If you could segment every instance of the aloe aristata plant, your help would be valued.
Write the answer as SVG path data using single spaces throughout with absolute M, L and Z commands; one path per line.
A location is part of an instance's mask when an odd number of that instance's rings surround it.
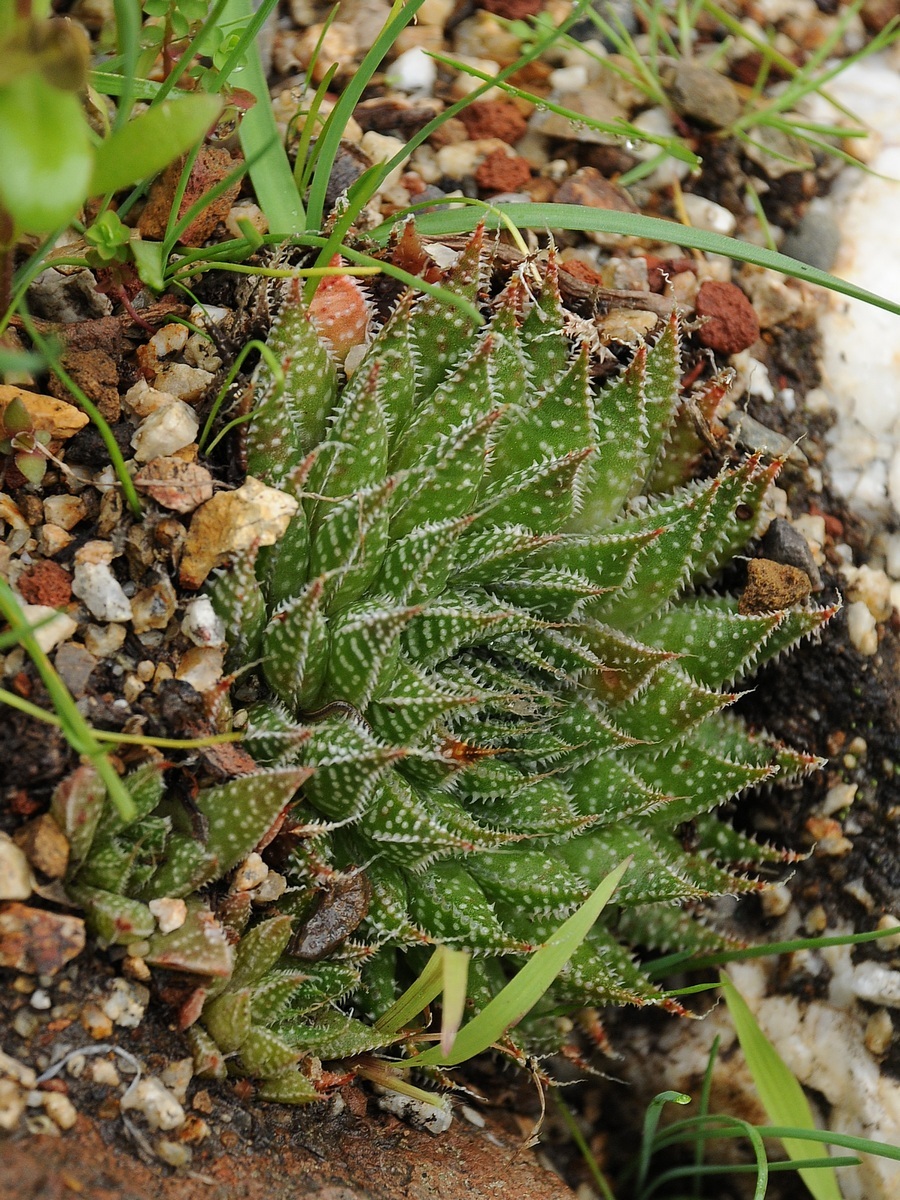
M 378 1044 L 365 1022 L 336 1013 L 327 1003 L 352 994 L 356 1014 L 372 1019 L 387 1008 L 429 944 L 442 943 L 471 952 L 470 999 L 479 1008 L 617 863 L 634 856 L 615 901 L 518 1036 L 540 1047 L 559 1043 L 564 1013 L 614 1003 L 675 1005 L 642 972 L 630 948 L 710 949 L 722 939 L 684 906 L 708 896 L 756 889 L 754 866 L 786 858 L 718 820 L 716 809 L 744 788 L 810 768 L 815 760 L 748 731 L 728 712 L 734 681 L 820 627 L 833 610 L 810 607 L 743 613 L 734 597 L 695 592 L 756 533 L 762 500 L 779 467 L 754 456 L 707 480 L 670 486 L 678 478 L 679 332 L 676 319 L 605 389 L 592 384 L 590 349 L 569 337 L 552 259 L 538 294 L 522 272 L 487 306 L 485 257 L 477 235 L 442 280 L 443 286 L 490 311 L 484 327 L 436 297 L 405 295 L 362 349 L 365 305 L 349 286 L 348 314 L 309 311 L 296 293 L 286 298 L 268 338 L 285 371 L 282 384 L 261 365 L 247 447 L 249 474 L 292 493 L 301 505 L 281 542 L 220 572 L 209 591 L 227 627 L 234 667 L 259 660 L 265 697 L 251 709 L 248 749 L 269 768 L 310 770 L 291 814 L 297 831 L 286 870 L 291 885 L 266 952 L 206 1010 L 203 1046 L 235 1049 L 264 1035 L 272 1055 L 263 1094 L 292 1099 L 291 1053 L 348 1054 Z

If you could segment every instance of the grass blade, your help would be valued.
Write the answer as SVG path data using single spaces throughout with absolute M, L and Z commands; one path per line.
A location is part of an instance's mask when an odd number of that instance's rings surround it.
M 763 1033 L 748 1006 L 729 978 L 723 972 L 721 979 L 724 995 L 749 1069 L 766 1112 L 773 1123 L 787 1124 L 800 1128 L 815 1128 L 808 1101 L 798 1080 Z M 815 1200 L 842 1200 L 834 1170 L 816 1170 L 802 1169 L 800 1175 Z M 798 1160 L 807 1157 L 807 1148 L 804 1142 L 784 1137 L 782 1141 L 789 1158 Z
M 704 230 L 682 226 L 675 222 L 641 215 L 562 204 L 522 203 L 495 207 L 493 212 L 476 214 L 467 208 L 424 214 L 416 223 L 421 235 L 444 236 L 470 232 L 481 219 L 489 228 L 496 229 L 499 223 L 497 212 L 501 209 L 518 228 L 547 230 L 562 229 L 617 234 L 694 248 L 776 271 L 860 300 L 900 316 L 900 305 L 821 270 L 777 252 Z M 378 240 L 386 241 L 394 221 L 380 226 L 369 235 Z
M 528 961 L 525 965 L 485 1008 L 461 1029 L 455 1040 L 452 1053 L 445 1055 L 440 1046 L 434 1047 L 407 1061 L 406 1065 L 422 1066 L 427 1065 L 454 1066 L 479 1054 L 495 1043 L 524 1017 L 545 992 L 594 925 L 631 862 L 630 857 L 606 877 L 588 899 Z

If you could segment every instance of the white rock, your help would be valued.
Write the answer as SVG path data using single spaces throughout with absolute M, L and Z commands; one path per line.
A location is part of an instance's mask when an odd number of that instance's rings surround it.
M 462 70 L 455 78 L 452 85 L 452 93 L 453 99 L 461 99 L 482 85 L 485 81 Z M 454 58 L 464 66 L 471 66 L 482 74 L 492 77 L 496 76 L 500 70 L 499 64 L 493 60 L 460 54 L 456 54 Z M 482 100 L 497 99 L 503 95 L 501 88 L 491 87 L 478 98 Z
M 70 530 L 87 515 L 87 507 L 84 500 L 77 496 L 71 495 L 59 495 L 46 498 L 43 503 L 45 521 L 66 531 Z
M 221 646 L 225 644 L 226 634 L 224 623 L 216 613 L 208 596 L 200 596 L 188 603 L 181 625 L 182 632 L 197 646 Z
M 141 418 L 147 417 L 154 411 L 172 403 L 176 399 L 172 394 L 150 387 L 145 378 L 140 378 L 122 397 L 123 408 L 132 415 Z
M 633 119 L 634 126 L 647 133 L 668 138 L 676 138 L 676 132 L 665 109 L 660 106 L 645 111 Z M 689 164 L 669 156 L 645 178 L 650 187 L 661 187 L 686 178 L 690 170 Z M 631 153 L 641 161 L 648 161 L 656 157 L 660 151 L 659 145 L 652 142 L 640 142 L 631 148 Z
M 890 580 L 884 571 L 872 568 L 866 564 L 857 570 L 848 592 L 849 597 L 853 600 L 859 600 L 866 604 L 876 621 L 884 621 L 890 618 L 892 608 L 890 596 Z
M 287 889 L 287 882 L 285 877 L 274 871 L 270 870 L 261 884 L 252 891 L 252 903 L 261 904 L 270 903 L 280 898 Z
M 900 380 L 896 360 L 897 316 L 864 303 L 834 295 L 821 319 L 824 383 L 833 401 L 838 420 L 829 435 L 829 460 L 836 484 L 859 507 L 864 503 L 868 515 L 886 516 L 891 508 L 900 513 L 900 433 L 896 424 L 900 408 Z M 839 277 L 900 303 L 900 248 L 897 237 L 896 187 L 892 180 L 900 174 L 900 133 L 895 115 L 900 107 L 900 78 L 887 56 L 878 56 L 850 66 L 829 84 L 829 96 L 846 106 L 881 138 L 881 147 L 868 164 L 872 173 L 844 172 L 830 195 L 830 204 L 842 232 L 842 245 L 831 271 Z M 862 497 L 855 492 L 855 479 L 846 477 L 846 438 L 858 429 L 877 434 L 882 442 L 873 452 L 891 465 L 877 490 L 874 476 Z M 808 116 L 820 120 L 828 109 L 824 100 L 811 104 Z
M 201 693 L 210 689 L 222 678 L 224 667 L 224 649 L 217 647 L 195 647 L 188 650 L 182 657 L 175 674 L 176 678 L 189 683 L 197 691 Z
M 94 617 L 103 622 L 124 622 L 130 620 L 132 613 L 131 603 L 118 581 L 113 574 L 108 563 L 102 562 L 78 561 L 77 555 L 71 591 L 79 598 Z
M 151 1076 L 141 1080 L 126 1092 L 120 1103 L 121 1110 L 135 1110 L 145 1117 L 151 1129 L 168 1131 L 179 1127 L 185 1121 L 185 1111 L 176 1098 L 162 1083 L 158 1078 Z
M 187 914 L 186 902 L 182 899 L 166 897 L 148 901 L 148 907 L 156 919 L 160 932 L 166 934 L 179 929 L 185 922 Z
M 259 886 L 268 875 L 269 869 L 258 853 L 252 851 L 236 870 L 231 886 L 231 892 L 240 892 L 251 891 Z
M 160 457 L 168 457 L 193 442 L 199 429 L 199 420 L 193 409 L 181 400 L 177 400 L 154 411 L 142 421 L 131 440 L 136 460 L 144 462 Z
M 34 636 L 42 649 L 48 652 L 72 636 L 77 628 L 77 622 L 68 614 L 50 606 L 31 604 L 21 605 L 26 620 L 33 626 L 40 625 L 34 631 Z
M 889 936 L 880 940 L 877 944 L 886 951 L 893 952 L 900 949 L 900 920 L 894 915 L 890 914 L 886 914 L 879 919 L 877 926 L 878 930 L 891 929 L 895 929 L 898 931 L 896 935 Z
M 0 1078 L 6 1078 L 11 1079 L 20 1084 L 24 1089 L 30 1090 L 36 1087 L 37 1075 L 33 1069 L 12 1056 L 0 1051 Z
M 451 1126 L 453 1117 L 448 1101 L 436 1095 L 434 1104 L 413 1097 L 404 1095 L 376 1086 L 378 1107 L 418 1128 L 435 1135 L 445 1132 Z
M 187 342 L 190 332 L 187 327 L 178 323 L 172 322 L 159 329 L 150 339 L 148 344 L 156 355 L 160 358 L 182 350 Z
M 878 640 L 875 619 L 865 603 L 861 601 L 854 601 L 847 606 L 847 621 L 848 633 L 853 644 L 860 653 L 869 656 L 876 653 L 878 646 Z
M 110 1060 L 100 1059 L 91 1064 L 91 1076 L 94 1083 L 101 1085 L 115 1087 L 119 1086 L 120 1082 L 120 1077 L 115 1065 Z
M 26 1108 L 26 1094 L 18 1084 L 10 1079 L 0 1079 L 0 1130 L 11 1133 L 17 1126 Z
M 584 65 L 578 64 L 559 68 L 550 73 L 548 81 L 553 91 L 562 94 L 579 90 L 585 87 L 589 81 L 588 71 Z
M 77 1110 L 66 1094 L 55 1092 L 41 1093 L 44 1110 L 54 1123 L 62 1130 L 67 1130 L 73 1127 L 77 1119 Z
M 695 193 L 684 193 L 683 198 L 684 208 L 693 226 L 705 230 L 729 235 L 734 231 L 736 224 L 736 218 L 729 210 Z
M 761 894 L 760 898 L 761 906 L 765 915 L 770 918 L 780 917 L 785 915 L 791 907 L 792 899 L 790 890 L 786 885 L 779 883 L 765 889 Z
M 117 1025 L 127 1028 L 137 1027 L 142 1020 L 150 997 L 149 989 L 143 985 L 117 976 L 110 984 L 109 993 L 101 1004 L 103 1013 Z
M 858 789 L 858 783 L 840 783 L 829 789 L 825 796 L 821 810 L 823 816 L 828 817 L 852 804 Z
M 431 94 L 437 77 L 436 62 L 420 47 L 413 47 L 398 56 L 389 68 L 388 77 L 393 86 L 406 93 L 422 93 Z
M 193 1057 L 187 1057 L 171 1062 L 161 1073 L 160 1078 L 165 1087 L 170 1090 L 179 1102 L 184 1104 L 186 1098 L 187 1088 L 193 1075 Z
M 854 972 L 854 991 L 858 997 L 871 1003 L 900 1009 L 900 971 L 893 970 L 878 963 L 869 960 L 858 964 Z

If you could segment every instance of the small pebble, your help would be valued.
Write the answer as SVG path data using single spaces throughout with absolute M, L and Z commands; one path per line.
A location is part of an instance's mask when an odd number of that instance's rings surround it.
M 176 670 L 176 678 L 191 685 L 196 691 L 202 693 L 213 687 L 222 677 L 224 669 L 224 649 L 214 647 L 195 647 L 188 650 L 183 656 Z
M 200 596 L 188 603 L 181 625 L 182 632 L 197 646 L 221 646 L 225 644 L 226 634 L 224 623 L 216 613 L 208 596 Z
M 397 56 L 387 72 L 393 87 L 408 94 L 420 92 L 430 95 L 437 77 L 437 69 L 435 61 L 420 47 L 414 47 Z
M 28 1009 L 22 1008 L 17 1011 L 12 1019 L 12 1028 L 23 1040 L 27 1040 L 31 1038 L 37 1030 L 41 1023 L 36 1013 Z
M 269 869 L 258 853 L 253 852 L 239 865 L 232 879 L 231 892 L 240 892 L 251 891 L 259 886 L 267 876 Z
M 864 1041 L 867 1049 L 877 1057 L 884 1055 L 889 1048 L 894 1036 L 894 1029 L 890 1014 L 885 1008 L 881 1008 L 871 1015 L 866 1025 Z
M 91 1075 L 94 1083 L 103 1086 L 118 1087 L 121 1081 L 119 1074 L 113 1062 L 106 1059 L 98 1059 L 91 1064 Z
M 0 900 L 25 900 L 32 894 L 33 881 L 28 861 L 24 853 L 13 841 L 8 834 L 0 832 Z
M 17 1127 L 26 1107 L 26 1094 L 18 1084 L 10 1079 L 0 1079 L 0 1131 L 11 1132 Z
M 68 1096 L 58 1092 L 43 1092 L 42 1096 L 44 1111 L 61 1130 L 67 1130 L 73 1127 L 77 1119 L 77 1111 Z
M 192 1157 L 192 1150 L 181 1142 L 177 1142 L 166 1139 L 161 1139 L 157 1142 L 156 1150 L 159 1157 L 170 1166 L 174 1168 L 181 1168 L 190 1164 Z
M 128 1028 L 133 1028 L 139 1025 L 143 1018 L 150 996 L 149 989 L 138 983 L 118 977 L 110 983 L 109 993 L 102 1003 L 102 1012 L 117 1025 Z
M 199 428 L 199 420 L 193 409 L 183 401 L 177 400 L 154 411 L 141 422 L 131 439 L 131 445 L 134 449 L 136 460 L 146 462 L 159 457 L 169 457 L 195 441 Z
M 179 929 L 185 922 L 187 915 L 187 909 L 185 901 L 179 898 L 161 898 L 148 901 L 148 907 L 156 918 L 160 932 L 166 934 Z
M 194 1074 L 193 1057 L 187 1057 L 171 1062 L 161 1073 L 160 1080 L 172 1093 L 181 1104 L 185 1104 L 187 1089 Z
M 847 606 L 846 615 L 848 634 L 853 645 L 862 654 L 868 656 L 874 655 L 878 648 L 878 638 L 875 619 L 868 607 L 863 601 L 854 601 Z
M 697 194 L 687 192 L 683 197 L 684 208 L 691 223 L 694 227 L 726 235 L 732 235 L 736 226 L 736 218 L 729 210 Z
M 792 903 L 792 894 L 786 885 L 779 883 L 765 889 L 761 894 L 760 898 L 761 906 L 766 917 L 774 918 L 783 916 L 789 909 Z
M 87 1059 L 85 1055 L 81 1054 L 75 1054 L 66 1062 L 66 1072 L 73 1078 L 77 1079 L 81 1077 L 87 1065 Z
M 829 817 L 840 810 L 848 807 L 852 804 L 858 790 L 858 783 L 840 783 L 829 789 L 823 801 L 821 812 L 824 817 Z
M 897 929 L 899 933 L 881 939 L 877 944 L 884 950 L 890 952 L 900 950 L 900 920 L 894 914 L 886 914 L 880 918 L 877 924 L 877 929 L 881 930 L 890 929 Z
M 41 604 L 26 604 L 21 606 L 24 617 L 31 626 L 40 626 L 34 629 L 34 637 L 40 647 L 47 653 L 73 635 L 78 627 L 76 622 L 68 613 L 60 612 L 54 607 Z M 73 592 L 78 593 L 73 580 Z M 75 579 L 77 580 L 78 572 L 76 567 Z
M 853 976 L 853 986 L 855 994 L 862 1000 L 892 1008 L 900 1008 L 900 973 L 873 961 L 865 961 L 856 965 Z
M 132 615 L 131 603 L 120 584 L 111 571 L 110 564 L 113 554 L 112 546 L 108 543 L 88 542 L 75 556 L 75 567 L 72 590 L 93 616 L 99 620 L 109 622 L 124 622 L 130 620 Z M 99 550 L 95 556 L 92 549 L 102 545 L 106 554 L 101 556 Z
M 180 401 L 190 404 L 201 399 L 213 381 L 214 375 L 209 371 L 182 363 L 172 363 L 164 366 L 157 375 L 155 381 L 159 388 Z
M 101 1009 L 96 1003 L 88 1003 L 83 1008 L 79 1017 L 81 1025 L 90 1036 L 98 1041 L 103 1041 L 111 1035 L 113 1030 L 113 1022 Z
M 45 989 L 39 988 L 34 991 L 31 996 L 29 1002 L 32 1008 L 38 1011 L 48 1011 L 52 1006 L 52 1000 L 50 995 Z
M 167 1131 L 174 1129 L 182 1124 L 185 1116 L 184 1109 L 172 1093 L 154 1075 L 142 1079 L 122 1097 L 121 1104 L 123 1110 L 133 1110 L 144 1115 L 151 1129 Z

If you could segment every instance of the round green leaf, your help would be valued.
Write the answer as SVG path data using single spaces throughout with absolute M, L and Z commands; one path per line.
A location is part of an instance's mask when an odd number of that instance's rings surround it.
M 152 107 L 126 124 L 102 142 L 97 151 L 94 171 L 90 184 L 90 195 L 99 195 L 115 192 L 155 174 L 189 149 L 202 138 L 221 110 L 222 103 L 219 97 L 205 94 L 191 94 L 171 99 Z
M 3 147 L 3 170 L 0 174 L 0 203 L 8 211 L 17 227 L 25 232 L 44 233 L 63 225 L 74 217 L 86 197 L 94 157 L 87 124 L 77 95 L 52 87 L 40 74 L 23 75 L 0 90 L 0 143 Z

